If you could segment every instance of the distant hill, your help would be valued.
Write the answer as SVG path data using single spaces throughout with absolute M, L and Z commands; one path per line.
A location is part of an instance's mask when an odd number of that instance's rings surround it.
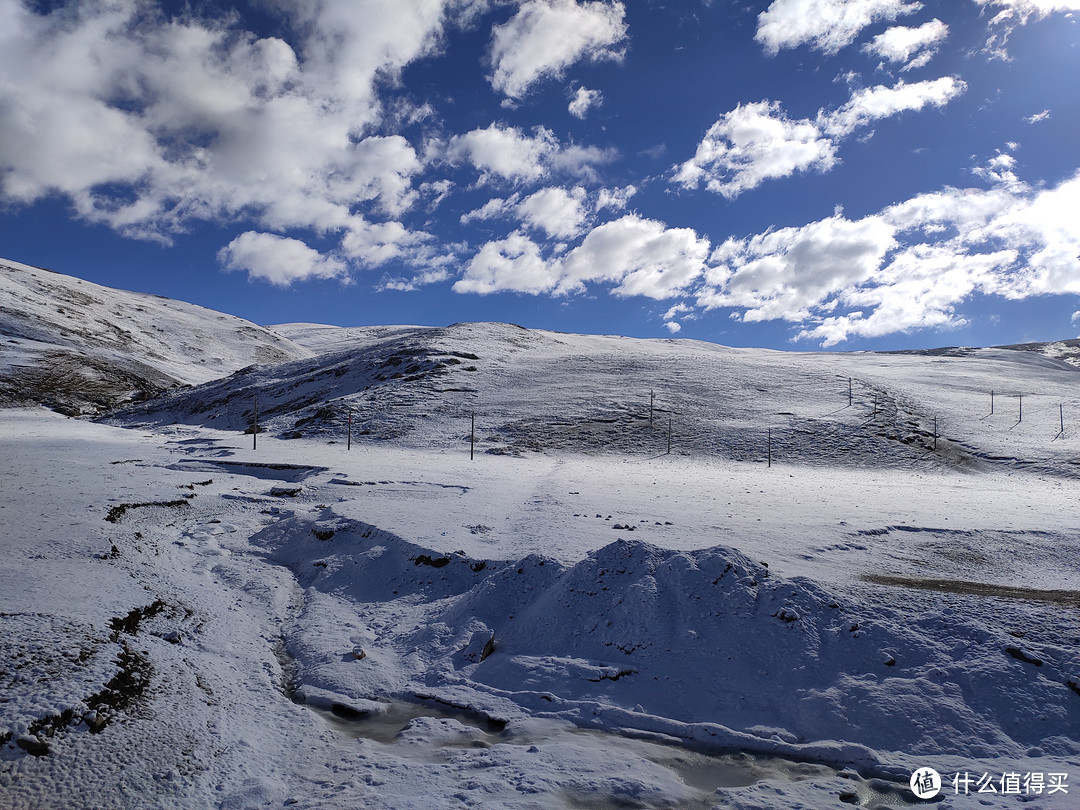
M 36 267 L 0 259 L 0 406 L 39 403 L 70 415 L 105 412 L 122 403 L 143 400 L 178 387 L 199 384 L 228 375 L 249 365 L 281 362 L 312 356 L 312 352 L 269 330 L 245 320 L 205 308 L 157 296 L 117 290 Z

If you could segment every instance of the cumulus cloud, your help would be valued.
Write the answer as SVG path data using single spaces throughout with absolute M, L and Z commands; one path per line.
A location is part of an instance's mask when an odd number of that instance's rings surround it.
M 681 331 L 681 325 L 677 322 L 672 321 L 668 321 L 663 324 L 673 335 Z
M 570 113 L 574 116 L 580 119 L 584 119 L 591 108 L 599 105 L 602 101 L 602 95 L 600 91 L 588 89 L 582 86 L 578 88 L 568 107 Z
M 517 207 L 517 211 L 522 220 L 531 226 L 543 230 L 549 237 L 568 238 L 577 234 L 586 216 L 584 205 L 586 193 L 582 187 L 576 187 L 569 191 L 560 187 L 549 187 L 536 192 L 523 200 Z
M 901 71 L 907 71 L 926 65 L 936 53 L 938 48 L 948 35 L 948 26 L 940 20 L 936 18 L 916 28 L 904 26 L 892 26 L 863 46 L 864 52 L 892 63 L 902 63 Z
M 688 228 L 668 228 L 661 222 L 631 214 L 593 228 L 580 245 L 570 252 L 563 263 L 562 289 L 581 290 L 588 281 L 610 281 L 618 283 L 613 292 L 619 295 L 640 295 L 656 299 L 668 298 L 685 288 L 703 273 L 710 243 Z
M 343 0 L 302 0 L 267 4 L 270 11 L 290 18 L 298 37 L 293 46 L 276 37 L 261 38 L 239 27 L 239 17 L 205 18 L 189 13 L 173 18 L 140 3 L 73 3 L 45 14 L 22 2 L 5 2 L 5 23 L 0 29 L 0 198 L 26 204 L 54 195 L 69 200 L 78 216 L 131 236 L 166 241 L 198 220 L 231 220 L 242 214 L 268 230 L 309 229 L 319 233 L 353 233 L 357 215 L 395 220 L 418 199 L 411 185 L 424 164 L 404 137 L 369 134 L 381 121 L 377 85 L 438 45 L 449 8 L 464 12 L 464 0 L 412 0 L 372 6 L 363 15 Z M 312 275 L 326 274 L 332 265 L 314 262 Z M 268 272 L 255 276 L 285 280 L 294 277 Z
M 722 116 L 708 131 L 698 146 L 694 157 L 677 167 L 673 180 L 687 188 L 695 188 L 704 183 L 708 189 L 731 199 L 765 181 L 808 171 L 828 171 L 838 162 L 837 141 L 877 120 L 928 106 L 942 106 L 965 91 L 967 85 L 952 76 L 910 84 L 901 81 L 892 87 L 877 86 L 856 91 L 848 102 L 836 110 L 820 110 L 815 119 L 789 119 L 777 102 L 764 101 L 740 106 Z
M 917 11 L 922 7 L 922 3 L 899 0 L 774 0 L 768 8 L 759 15 L 755 39 L 763 46 L 767 53 L 774 55 L 782 49 L 797 47 L 804 44 L 827 54 L 834 54 L 854 40 L 864 28 L 880 21 L 890 21 Z
M 947 189 L 910 198 L 862 219 L 851 220 L 840 214 L 803 226 L 781 229 L 743 239 L 731 239 L 713 250 L 703 283 L 696 293 L 696 304 L 706 309 L 730 307 L 742 321 L 784 320 L 804 326 L 795 337 L 833 345 L 854 336 L 874 337 L 915 329 L 956 327 L 966 322 L 958 308 L 975 293 L 1012 298 L 1080 293 L 1080 227 L 1071 214 L 1080 203 L 1080 172 L 1054 188 L 1035 189 L 1010 177 L 988 189 Z
M 336 258 L 325 256 L 299 240 L 266 233 L 247 231 L 234 239 L 219 251 L 218 260 L 227 271 L 247 271 L 249 279 L 260 279 L 281 287 L 288 287 L 294 282 L 317 278 L 337 278 L 346 276 L 347 269 L 344 263 Z
M 538 180 L 549 172 L 552 159 L 559 149 L 559 143 L 553 132 L 543 127 L 535 127 L 533 136 L 527 135 L 519 128 L 493 124 L 483 129 L 476 129 L 462 135 L 455 136 L 450 142 L 448 154 L 451 160 L 466 160 L 486 176 L 495 176 L 508 180 Z
M 596 179 L 595 166 L 610 162 L 615 154 L 608 150 L 574 144 L 563 145 L 551 130 L 541 126 L 535 127 L 530 135 L 519 128 L 494 123 L 486 127 L 453 137 L 445 151 L 450 162 L 467 162 L 481 172 L 481 183 L 499 179 L 512 182 L 535 182 L 550 176 L 554 172 L 592 180 Z
M 542 257 L 540 246 L 519 230 L 506 238 L 485 244 L 469 262 L 462 277 L 453 286 L 453 290 L 460 293 L 473 293 L 486 294 L 503 291 L 534 293 L 549 292 L 559 283 L 560 269 L 557 262 L 548 262 Z
M 1027 123 L 1034 124 L 1046 120 L 1050 117 L 1050 110 L 1045 109 L 1024 119 Z
M 621 2 L 591 2 L 579 3 L 574 0 L 528 0 L 508 22 L 493 29 L 491 56 L 493 71 L 489 79 L 494 89 L 512 99 L 520 98 L 537 82 L 545 78 L 561 76 L 566 68 L 581 60 L 621 59 L 622 52 L 616 48 L 626 37 L 625 10 Z
M 659 221 L 628 215 L 593 228 L 578 245 L 564 257 L 544 257 L 540 246 L 520 230 L 506 238 L 486 243 L 470 261 L 462 277 L 454 286 L 455 292 L 488 293 L 500 291 L 564 294 L 584 291 L 589 283 L 609 283 L 615 295 L 626 296 L 638 295 L 660 300 L 678 294 L 703 275 L 710 243 L 688 228 L 669 228 Z
M 739 106 L 721 117 L 707 132 L 697 148 L 695 156 L 678 167 L 674 181 L 688 188 L 698 187 L 703 181 L 709 190 L 733 198 L 769 179 L 785 177 L 798 172 L 813 170 L 826 171 L 837 163 L 835 143 L 823 133 L 817 123 L 806 119 L 792 120 L 782 111 L 778 102 L 763 101 Z

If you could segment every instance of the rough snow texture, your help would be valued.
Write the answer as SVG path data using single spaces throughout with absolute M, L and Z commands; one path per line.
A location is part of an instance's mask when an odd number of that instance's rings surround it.
M 206 382 L 250 365 L 270 363 L 310 356 L 310 352 L 273 332 L 239 318 L 159 296 L 120 291 L 31 266 L 0 259 L 0 405 L 42 403 L 68 414 L 101 412 L 123 402 L 144 399 L 176 387 Z
M 935 354 L 797 355 L 678 342 L 539 333 L 497 323 L 442 328 L 400 327 L 342 330 L 308 324 L 275 328 L 314 357 L 252 369 L 121 412 L 110 427 L 31 408 L 0 411 L 0 519 L 6 530 L 0 573 L 0 793 L 2 807 L 767 807 L 899 806 L 915 801 L 906 784 L 915 767 L 933 766 L 943 773 L 1069 772 L 1070 794 L 1039 795 L 1027 806 L 1071 808 L 1080 785 L 1080 499 L 1076 498 L 1080 432 L 1076 368 L 1038 353 L 993 349 Z M 1016 807 L 1015 795 L 952 796 L 949 786 L 940 807 Z M 257 450 L 250 429 L 256 395 L 260 413 Z M 476 413 L 475 460 L 468 436 Z

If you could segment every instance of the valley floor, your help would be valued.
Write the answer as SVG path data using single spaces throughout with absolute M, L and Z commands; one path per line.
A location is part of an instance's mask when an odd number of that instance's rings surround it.
M 1080 506 L 1075 478 L 1007 467 L 965 473 L 944 467 L 802 466 L 671 455 L 613 455 L 560 452 L 468 456 L 468 446 L 426 451 L 399 446 L 258 438 L 197 427 L 121 429 L 28 409 L 0 411 L 0 806 L 16 808 L 768 807 L 901 806 L 918 802 L 907 786 L 912 771 L 931 766 L 943 774 L 942 807 L 1074 807 L 1080 790 Z

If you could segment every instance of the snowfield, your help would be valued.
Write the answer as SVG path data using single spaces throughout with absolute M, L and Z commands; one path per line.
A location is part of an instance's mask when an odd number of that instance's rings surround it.
M 908 786 L 912 771 L 932 766 L 943 775 L 939 808 L 1075 807 L 1080 788 L 1080 371 L 1058 353 L 978 348 L 919 354 L 802 354 L 531 331 L 504 324 L 458 324 L 447 328 L 272 326 L 295 355 L 115 411 L 105 423 L 69 418 L 36 406 L 0 411 L 0 525 L 0 807 L 765 808 L 898 807 L 921 804 Z

